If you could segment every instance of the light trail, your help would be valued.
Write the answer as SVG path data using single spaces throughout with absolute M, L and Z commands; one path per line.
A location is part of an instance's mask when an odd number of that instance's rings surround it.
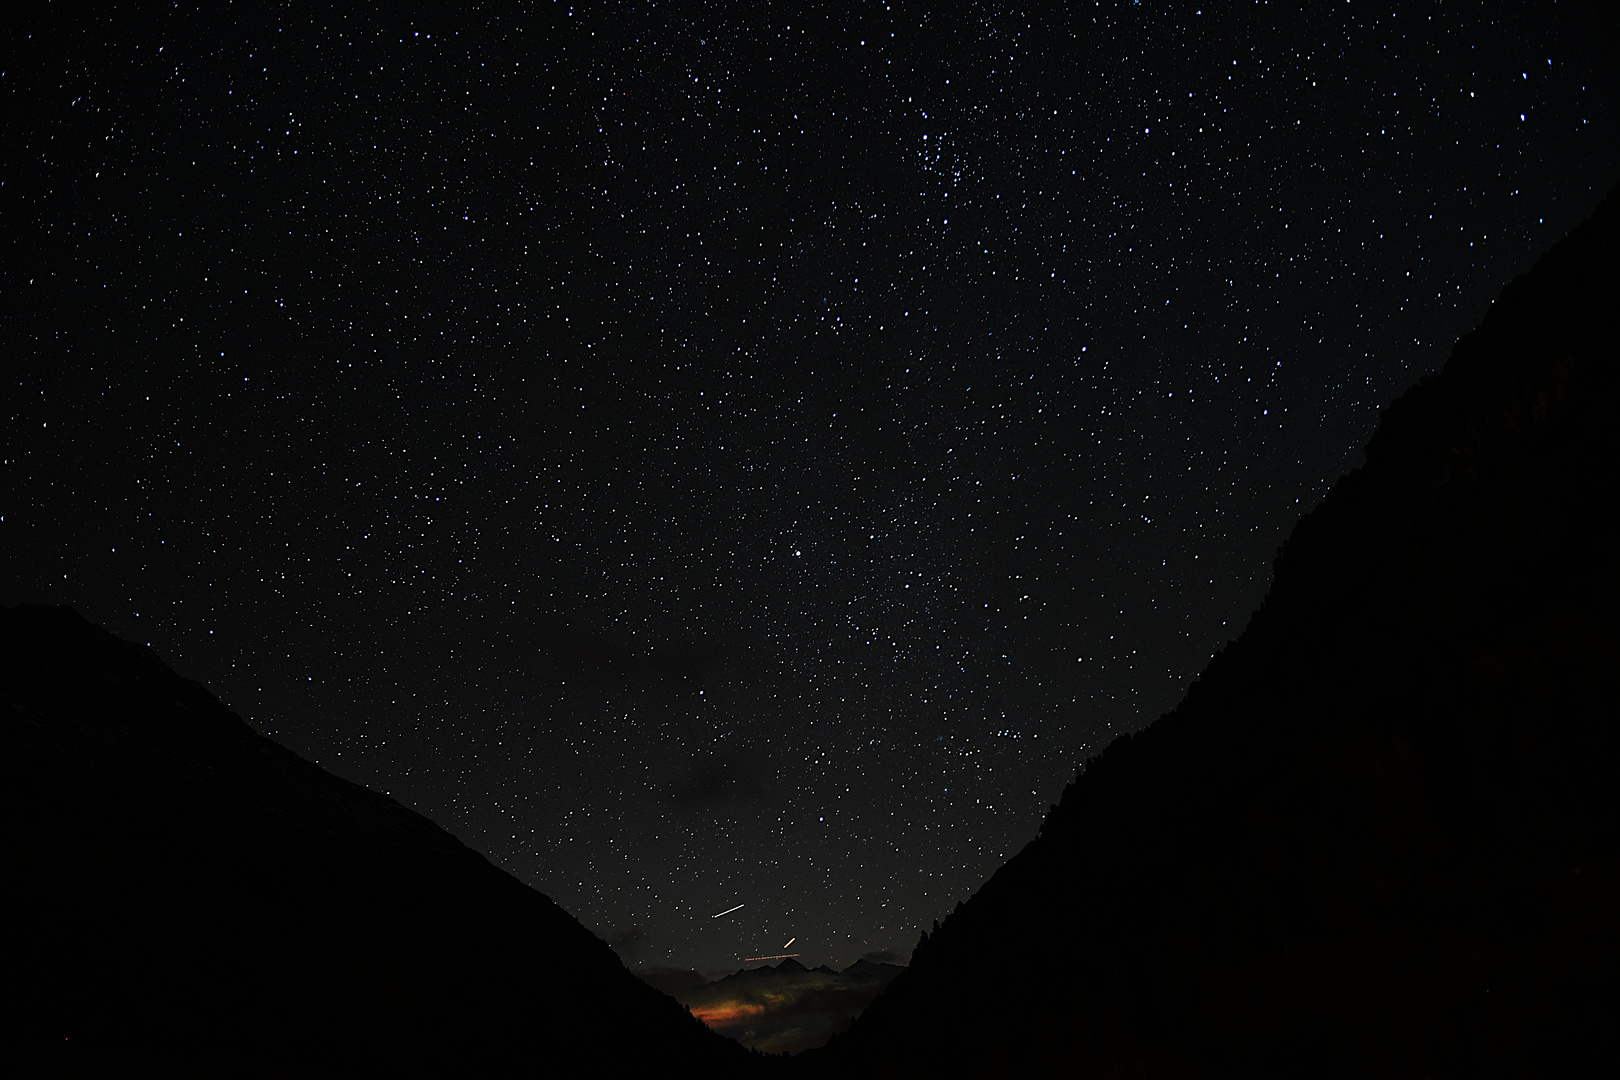
M 718 918 L 724 915 L 728 914 L 745 906 L 744 904 L 738 904 L 731 908 L 711 916 L 711 918 Z
M 744 958 L 744 962 L 753 962 L 763 960 L 790 958 L 798 956 L 802 954 L 782 954 L 749 958 Z
M 796 937 L 792 937 L 783 947 L 784 949 L 791 946 L 796 940 Z

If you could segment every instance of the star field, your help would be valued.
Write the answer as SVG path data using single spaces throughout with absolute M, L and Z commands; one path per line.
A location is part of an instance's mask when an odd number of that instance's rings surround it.
M 0 600 L 65 603 L 157 652 L 288 747 L 420 810 L 562 905 L 636 964 L 732 969 L 796 936 L 808 965 L 899 952 L 1028 840 L 1081 760 L 1166 710 L 1259 601 L 1285 531 L 1357 457 L 1379 408 L 1443 358 L 1503 284 L 1588 212 L 1617 174 L 1616 77 L 1597 18 L 1578 5 L 966 4 L 958 7 L 539 3 L 455 8 L 178 5 L 152 18 L 43 10 L 22 20 L 2 59 L 5 441 L 0 476 Z

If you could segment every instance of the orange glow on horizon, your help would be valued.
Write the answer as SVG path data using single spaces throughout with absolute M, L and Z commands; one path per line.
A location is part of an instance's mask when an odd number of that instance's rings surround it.
M 724 1025 L 762 1014 L 767 1011 L 767 1006 L 751 1002 L 732 1000 L 692 1008 L 692 1014 L 709 1026 Z

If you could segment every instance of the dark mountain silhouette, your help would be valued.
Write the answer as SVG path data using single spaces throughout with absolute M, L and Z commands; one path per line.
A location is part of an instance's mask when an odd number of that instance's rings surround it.
M 1386 411 L 1362 468 L 1343 478 L 1284 545 L 1266 602 L 1169 715 L 1089 761 L 1033 841 L 917 947 L 911 964 L 843 1036 L 799 1064 L 848 1076 L 1579 1076 L 1612 1054 L 1620 1005 L 1620 813 L 1612 774 L 1620 739 L 1612 676 L 1620 667 L 1620 564 L 1608 522 L 1617 498 L 1613 438 L 1620 429 L 1620 193 L 1508 289 L 1439 375 L 1422 381 Z M 10 922 L 7 1062 L 18 1075 L 485 1075 L 512 1071 L 729 1076 L 765 1066 L 625 970 L 607 946 L 552 903 L 393 800 L 332 776 L 255 733 L 203 689 L 63 608 L 0 608 L 0 761 Z M 760 1013 L 808 1038 L 859 995 L 829 980 L 877 981 L 893 973 L 805 968 L 733 975 L 794 980 L 793 1000 Z
M 905 968 L 899 965 L 858 960 L 840 972 L 824 964 L 809 968 L 792 958 L 787 958 L 775 965 L 763 965 L 753 968 L 744 968 L 707 984 L 713 987 L 722 987 L 735 983 L 753 983 L 795 978 L 801 975 L 814 974 L 845 977 L 850 980 L 887 983 Z
M 1273 587 L 1241 636 L 1216 656 L 1176 709 L 1088 762 L 1031 843 L 916 948 L 911 965 L 844 1035 L 800 1061 L 841 1075 L 1150 1077 L 1579 1076 L 1613 1069 L 1620 955 L 1616 673 L 1620 671 L 1620 562 L 1613 527 L 1620 428 L 1620 191 L 1503 292 L 1478 329 L 1458 342 L 1443 372 L 1420 382 L 1387 409 L 1359 467 L 1299 523 L 1277 559 Z
M 5 973 L 13 995 L 6 1058 L 15 1075 L 492 1075 L 521 1069 L 526 1074 L 745 1075 L 763 1062 L 708 1030 L 681 1005 L 628 973 L 610 949 L 563 910 L 396 801 L 333 776 L 254 732 L 199 685 L 178 677 L 147 650 L 113 637 L 64 608 L 0 608 L 0 709 L 9 930 Z

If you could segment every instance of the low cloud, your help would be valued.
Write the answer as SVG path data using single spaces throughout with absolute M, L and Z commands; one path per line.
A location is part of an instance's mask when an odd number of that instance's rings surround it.
M 607 935 L 607 941 L 611 948 L 626 962 L 635 960 L 647 943 L 648 935 L 642 927 L 633 927 L 621 933 Z
M 663 789 L 663 798 L 674 803 L 683 810 L 690 812 L 708 812 L 736 804 L 759 803 L 765 801 L 767 788 L 740 761 L 721 758 L 700 763 L 685 777 Z
M 830 1036 L 844 1029 L 883 989 L 902 968 L 874 957 L 894 954 L 880 950 L 839 973 L 825 967 L 807 969 L 790 959 L 777 966 L 742 971 L 711 983 L 698 973 L 660 969 L 640 973 L 645 980 L 679 1000 L 712 1029 L 750 1047 L 767 1053 L 794 1053 L 824 1044 Z

